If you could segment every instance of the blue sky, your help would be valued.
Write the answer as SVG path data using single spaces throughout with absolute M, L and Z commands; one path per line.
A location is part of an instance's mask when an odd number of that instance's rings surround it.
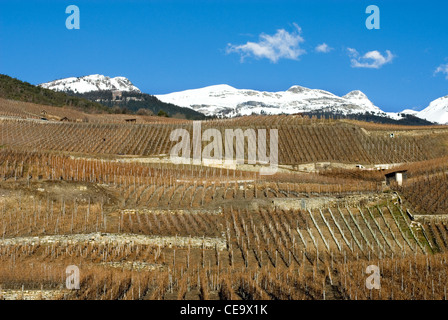
M 0 72 L 34 84 L 72 76 L 95 74 L 127 77 L 145 93 L 160 94 L 224 83 L 240 88 L 273 91 L 285 90 L 294 85 L 323 89 L 341 96 L 354 89 L 362 90 L 378 106 L 386 111 L 399 111 L 406 108 L 422 109 L 435 99 L 448 94 L 448 5 L 447 1 L 355 0 L 258 1 L 178 0 L 142 1 L 56 0 L 52 1 L 2 0 L 0 4 Z M 73 4 L 80 8 L 80 30 L 69 30 L 65 27 L 66 7 Z M 374 4 L 380 8 L 380 30 L 368 30 L 365 25 L 367 6 Z M 324 43 L 330 48 L 329 52 L 317 52 L 316 47 Z M 279 54 L 278 48 L 288 49 Z

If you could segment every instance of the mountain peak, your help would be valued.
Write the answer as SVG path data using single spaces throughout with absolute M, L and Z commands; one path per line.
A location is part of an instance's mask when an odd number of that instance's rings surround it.
M 429 106 L 422 110 L 418 113 L 418 117 L 425 119 L 429 121 L 434 122 L 441 124 L 448 124 L 448 95 L 443 97 L 442 97 L 435 100 L 430 103 Z
M 296 93 L 300 93 L 307 92 L 311 91 L 311 89 L 297 85 L 293 85 L 295 86 L 291 86 L 287 91 L 287 92 Z
M 229 85 L 225 84 L 219 84 L 217 85 L 213 85 L 205 87 L 204 89 L 206 89 L 210 91 L 219 91 L 232 90 L 236 90 L 235 88 Z
M 134 92 L 141 92 L 138 88 L 134 86 L 130 80 L 125 77 L 119 76 L 113 78 L 99 74 L 94 74 L 80 77 L 71 77 L 40 84 L 38 86 L 56 91 L 68 92 L 72 91 L 76 93 L 84 93 L 93 91 L 108 90 L 114 90 Z
M 362 91 L 358 90 L 354 90 L 346 94 L 343 98 L 348 99 L 357 99 L 361 100 L 368 99 L 368 98 Z

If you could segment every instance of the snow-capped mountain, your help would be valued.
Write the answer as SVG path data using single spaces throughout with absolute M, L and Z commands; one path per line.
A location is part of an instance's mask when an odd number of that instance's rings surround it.
M 441 124 L 448 124 L 448 95 L 443 97 L 442 97 L 431 102 L 430 105 L 416 114 L 420 118 L 425 119 L 429 121 Z
M 76 93 L 84 93 L 93 91 L 108 90 L 130 91 L 135 92 L 141 92 L 138 88 L 133 85 L 130 80 L 124 77 L 118 77 L 112 78 L 102 75 L 97 74 L 93 75 L 79 77 L 73 77 L 62 79 L 40 84 L 38 86 L 56 91 L 60 91 L 67 92 L 72 91 Z
M 279 114 L 283 113 L 288 114 L 320 110 L 326 111 L 341 112 L 345 114 L 372 112 L 379 115 L 386 115 L 383 111 L 372 103 L 362 91 L 353 91 L 342 97 L 338 96 L 326 91 L 317 89 L 311 89 L 299 86 L 293 86 L 286 91 L 274 92 L 269 92 L 244 89 L 237 89 L 228 85 L 216 85 L 198 89 L 189 90 L 156 96 L 159 100 L 168 103 L 172 103 L 179 106 L 191 108 L 207 115 L 230 116 L 235 116 L 255 114 Z
M 393 112 L 385 112 L 373 104 L 363 92 L 355 90 L 341 97 L 330 92 L 318 89 L 311 89 L 296 85 L 285 91 L 274 92 L 260 91 L 248 89 L 238 89 L 228 85 L 222 84 L 202 88 L 164 94 L 156 96 L 160 101 L 192 109 L 208 116 L 218 116 L 229 117 L 256 114 L 289 114 L 305 112 L 323 111 L 346 114 L 363 114 L 367 112 L 379 116 L 391 118 L 397 120 L 403 119 L 406 115 L 410 115 L 433 122 L 441 124 L 448 124 L 448 95 L 433 101 L 429 106 L 421 111 L 407 109 L 397 113 Z M 40 84 L 39 86 L 56 91 L 83 93 L 106 90 L 115 90 L 142 93 L 128 78 L 118 77 L 113 78 L 97 74 L 81 77 L 71 77 Z

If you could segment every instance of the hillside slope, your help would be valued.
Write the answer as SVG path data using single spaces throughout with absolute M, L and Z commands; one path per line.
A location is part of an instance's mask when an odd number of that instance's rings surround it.
M 51 90 L 32 85 L 32 84 L 16 79 L 6 75 L 0 74 L 0 96 L 1 98 L 33 103 L 38 104 L 58 107 L 67 106 L 87 112 L 109 112 L 108 108 L 98 103 L 81 98 L 68 95 L 62 92 L 55 92 Z

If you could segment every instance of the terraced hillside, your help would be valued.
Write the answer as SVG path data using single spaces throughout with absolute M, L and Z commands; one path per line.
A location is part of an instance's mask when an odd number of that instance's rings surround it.
M 192 122 L 174 121 L 140 124 L 117 123 L 102 115 L 101 121 L 84 123 L 37 120 L 22 114 L 23 119 L 11 119 L 12 115 L 0 120 L 0 295 L 4 299 L 331 299 L 446 299 L 446 270 L 448 231 L 443 197 L 446 193 L 446 129 L 442 127 L 420 128 L 382 127 L 336 120 L 314 120 L 295 116 L 253 117 L 202 122 L 202 129 L 279 129 L 280 170 L 272 176 L 259 175 L 257 166 L 245 164 L 232 169 L 227 167 L 171 163 L 166 156 L 171 149 L 170 132 L 177 127 L 192 132 Z M 381 291 L 366 288 L 366 266 L 378 266 L 381 271 Z M 398 169 L 407 170 L 408 178 L 401 186 L 384 184 L 384 174 Z M 80 272 L 80 289 L 66 289 L 67 266 L 76 266 Z
M 392 139 L 389 132 L 371 133 L 358 126 L 339 121 L 313 121 L 302 123 L 297 120 L 295 124 L 286 124 L 280 119 L 267 126 L 259 127 L 256 122 L 247 127 L 250 118 L 245 120 L 246 126 L 239 126 L 226 121 L 215 127 L 224 135 L 225 129 L 243 129 L 241 130 L 264 128 L 269 132 L 273 129 L 278 130 L 279 164 L 294 165 L 303 163 L 324 162 L 334 162 L 372 164 L 398 163 L 428 160 L 448 155 L 446 148 L 448 136 L 448 131 L 440 128 L 435 134 L 424 131 L 420 134 L 418 130 L 413 130 L 414 134 L 398 133 Z M 36 150 L 57 151 L 90 154 L 127 155 L 154 156 L 167 155 L 176 142 L 170 140 L 170 132 L 176 129 L 186 129 L 192 137 L 192 123 L 183 123 L 136 124 L 72 123 L 56 121 L 47 121 L 27 119 L 1 119 L 0 144 L 28 150 Z M 213 121 L 202 125 L 203 132 L 209 128 L 214 128 Z

